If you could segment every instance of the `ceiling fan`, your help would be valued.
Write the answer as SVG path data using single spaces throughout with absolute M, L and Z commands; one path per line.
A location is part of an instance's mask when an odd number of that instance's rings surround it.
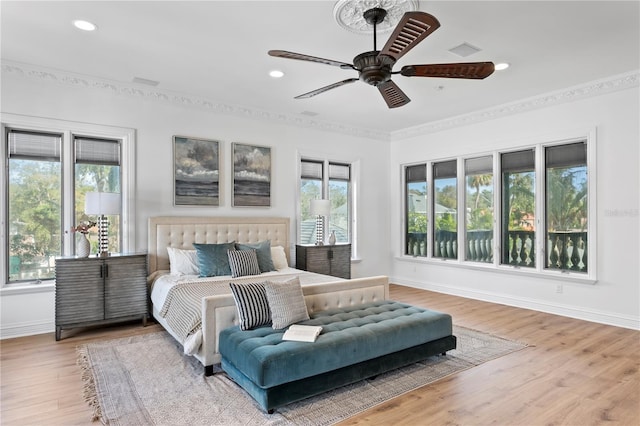
M 295 99 L 309 98 L 344 85 L 353 83 L 359 80 L 378 88 L 389 108 L 395 108 L 405 105 L 410 102 L 409 98 L 391 79 L 391 75 L 400 74 L 407 77 L 430 77 L 476 79 L 483 79 L 494 73 L 494 64 L 490 62 L 408 65 L 402 67 L 400 71 L 392 71 L 394 64 L 404 55 L 433 32 L 440 27 L 439 21 L 433 16 L 427 13 L 418 11 L 405 13 L 382 50 L 378 51 L 376 45 L 376 25 L 384 21 L 387 14 L 386 10 L 381 8 L 373 8 L 364 12 L 363 16 L 366 22 L 373 26 L 373 38 L 374 50 L 357 55 L 353 60 L 353 64 L 281 50 L 271 50 L 267 53 L 272 56 L 320 63 L 358 71 L 360 78 L 350 78 L 312 91 L 295 97 Z

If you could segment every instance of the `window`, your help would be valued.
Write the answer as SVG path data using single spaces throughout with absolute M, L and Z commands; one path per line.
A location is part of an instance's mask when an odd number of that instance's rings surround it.
M 438 258 L 449 258 L 453 259 L 457 258 L 457 174 L 456 168 L 457 164 L 456 159 L 451 161 L 441 162 L 433 164 L 433 192 L 434 196 L 433 211 L 434 222 L 433 239 L 433 257 Z
M 120 153 L 121 149 L 119 140 L 112 140 L 82 137 L 74 137 L 75 153 L 75 195 L 75 213 L 76 223 L 86 220 L 88 216 L 84 215 L 85 197 L 86 192 L 98 192 L 121 193 L 120 176 Z M 120 252 L 120 215 L 107 215 L 108 224 L 109 252 Z M 92 239 L 92 253 L 97 251 L 97 240 Z M 95 227 L 90 234 L 98 235 Z
M 576 273 L 575 280 L 595 279 L 594 262 L 589 258 L 595 256 L 594 205 L 589 203 L 589 194 L 594 192 L 595 180 L 589 172 L 588 158 L 595 158 L 594 132 L 585 137 L 562 142 L 542 143 L 512 151 L 464 157 L 404 166 L 404 255 L 429 259 L 452 260 L 451 264 L 474 265 L 480 268 L 492 267 L 501 269 L 512 268 L 550 276 Z M 457 173 L 464 173 L 464 188 L 458 188 Z
M 502 188 L 502 253 L 501 264 L 535 268 L 535 150 L 521 151 L 501 154 Z
M 493 263 L 494 241 L 493 237 L 494 229 L 494 219 L 493 160 L 492 155 L 466 159 L 464 164 L 466 184 L 465 201 L 465 218 L 466 240 L 465 260 L 474 262 Z
M 545 148 L 546 210 L 545 214 L 546 224 L 546 245 L 545 268 L 587 272 L 587 241 L 588 207 L 587 199 L 588 195 L 586 155 L 586 145 L 583 141 L 575 144 L 555 146 Z
M 350 240 L 350 201 L 351 196 L 350 191 L 350 166 L 347 164 L 329 163 L 329 178 L 328 183 L 329 189 L 328 193 L 331 206 L 331 210 L 328 227 L 328 233 L 335 232 L 336 242 L 341 243 L 348 243 Z
M 406 214 L 405 221 L 406 226 L 405 245 L 406 249 L 405 254 L 413 256 L 426 256 L 428 216 L 426 164 L 407 166 L 405 170 L 405 210 Z
M 87 217 L 84 213 L 85 193 L 90 192 L 114 192 L 122 195 L 122 214 L 109 216 L 109 249 L 112 253 L 135 250 L 135 242 L 126 224 L 134 222 L 133 208 L 127 201 L 134 188 L 134 131 L 127 129 L 3 114 L 2 132 L 3 136 L 2 155 L 5 159 L 0 176 L 0 192 L 5 201 L 0 209 L 1 221 L 6 226 L 0 249 L 3 266 L 0 276 L 2 283 L 28 283 L 54 279 L 55 257 L 74 255 L 76 235 L 69 231 L 83 220 L 97 220 L 95 216 Z M 93 227 L 88 235 L 93 253 L 97 252 L 97 228 Z
M 54 278 L 54 258 L 62 254 L 62 178 L 61 155 L 62 135 L 10 130 L 6 136 L 8 158 L 8 245 L 9 281 L 38 280 Z
M 314 244 L 316 240 L 315 231 L 316 218 L 310 214 L 310 200 L 315 199 L 330 199 L 330 214 L 326 223 L 326 239 L 331 232 L 335 232 L 336 242 L 341 243 L 349 243 L 352 239 L 351 222 L 352 224 L 352 211 L 351 164 L 320 160 L 302 159 L 301 164 L 300 189 L 300 230 L 299 234 L 300 244 Z

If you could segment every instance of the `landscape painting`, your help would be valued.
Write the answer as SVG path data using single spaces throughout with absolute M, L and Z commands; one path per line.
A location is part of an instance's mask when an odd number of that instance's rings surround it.
M 178 136 L 174 136 L 174 205 L 213 206 L 219 206 L 220 200 L 219 194 L 220 156 L 220 147 L 218 141 L 209 140 Z
M 235 207 L 270 207 L 271 176 L 271 148 L 261 146 L 233 143 L 233 188 L 232 205 Z

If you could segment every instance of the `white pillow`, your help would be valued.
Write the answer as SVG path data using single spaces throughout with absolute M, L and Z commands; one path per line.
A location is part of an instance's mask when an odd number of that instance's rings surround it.
M 199 275 L 199 270 L 197 254 L 196 250 L 185 250 L 171 247 L 167 247 L 167 251 L 169 256 L 171 274 L 176 275 Z
M 276 270 L 280 270 L 285 269 L 289 267 L 284 249 L 282 246 L 275 246 L 271 248 L 271 253 L 273 264 Z
M 310 319 L 307 309 L 301 285 L 298 277 L 296 277 L 284 282 L 277 282 L 267 281 L 264 285 L 266 296 L 271 314 L 272 324 L 272 329 L 283 329 L 294 323 Z

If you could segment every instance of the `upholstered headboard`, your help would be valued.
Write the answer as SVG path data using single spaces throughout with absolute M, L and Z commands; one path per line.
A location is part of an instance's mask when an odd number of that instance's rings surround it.
M 159 270 L 169 270 L 169 260 L 166 248 L 171 247 L 183 249 L 193 249 L 193 243 L 222 243 L 235 241 L 241 243 L 253 243 L 265 240 L 271 240 L 271 246 L 283 246 L 290 264 L 289 229 L 289 217 L 199 217 L 179 216 L 149 217 L 148 242 L 148 273 L 151 274 Z

